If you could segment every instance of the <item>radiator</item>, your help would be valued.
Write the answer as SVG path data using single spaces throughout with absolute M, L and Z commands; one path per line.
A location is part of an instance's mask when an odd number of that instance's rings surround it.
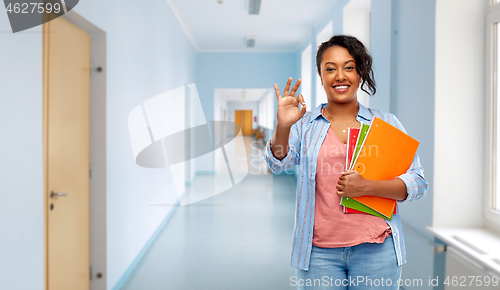
M 458 251 L 451 246 L 447 246 L 446 262 L 445 277 L 439 277 L 439 284 L 444 284 L 444 290 L 455 289 L 477 289 L 486 290 L 493 289 L 497 290 L 500 289 L 500 278 L 482 267 Z M 443 283 L 448 282 L 447 285 Z

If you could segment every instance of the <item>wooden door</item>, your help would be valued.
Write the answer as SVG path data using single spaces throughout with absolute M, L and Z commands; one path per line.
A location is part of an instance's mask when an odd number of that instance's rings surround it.
M 44 24 L 43 30 L 44 104 L 44 142 L 46 237 L 46 290 L 90 290 L 90 209 L 89 204 L 90 146 L 90 66 L 91 38 L 87 33 L 60 17 Z
M 253 111 L 251 110 L 247 110 L 243 112 L 245 112 L 243 124 L 243 129 L 242 129 L 244 137 L 245 136 L 251 136 L 252 134 L 252 125 Z
M 235 123 L 239 125 L 241 129 L 243 137 L 244 136 L 251 136 L 252 134 L 252 125 L 253 111 L 251 110 L 235 110 Z M 235 137 L 239 132 L 237 128 L 235 128 Z

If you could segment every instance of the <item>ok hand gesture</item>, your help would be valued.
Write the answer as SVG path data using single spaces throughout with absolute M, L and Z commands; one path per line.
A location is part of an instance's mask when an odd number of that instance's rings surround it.
M 287 82 L 284 91 L 283 97 L 281 97 L 277 84 L 274 84 L 276 95 L 278 101 L 277 118 L 278 122 L 277 125 L 284 128 L 289 128 L 299 120 L 303 117 L 306 112 L 306 105 L 302 95 L 295 97 L 296 92 L 300 85 L 302 79 L 299 79 L 289 92 L 292 80 L 292 78 L 290 77 Z M 298 107 L 299 103 L 303 104 L 300 111 Z

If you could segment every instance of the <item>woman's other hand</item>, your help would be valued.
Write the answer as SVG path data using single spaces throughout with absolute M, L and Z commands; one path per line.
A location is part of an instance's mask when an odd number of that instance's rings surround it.
M 295 97 L 295 95 L 301 83 L 301 79 L 299 79 L 290 91 L 291 82 L 292 82 L 291 76 L 288 80 L 284 90 L 283 97 L 280 94 L 277 84 L 274 84 L 276 95 L 278 101 L 277 118 L 277 126 L 284 128 L 289 128 L 299 120 L 303 117 L 306 112 L 306 105 L 302 96 L 302 95 Z M 303 105 L 300 111 L 299 109 L 299 103 Z
M 369 181 L 364 178 L 360 173 L 354 170 L 349 170 L 344 172 L 343 172 L 339 178 L 336 188 L 337 188 L 337 195 L 341 196 L 350 197 L 359 197 L 367 194 L 369 186 Z
M 406 199 L 408 195 L 406 185 L 400 178 L 396 178 L 385 180 L 368 180 L 361 176 L 361 174 L 354 170 L 344 171 L 339 178 L 337 186 L 337 195 L 342 196 L 349 197 L 372 196 L 382 197 L 401 201 Z

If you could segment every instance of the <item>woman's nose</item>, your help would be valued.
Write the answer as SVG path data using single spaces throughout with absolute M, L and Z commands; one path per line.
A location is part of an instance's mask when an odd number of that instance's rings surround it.
M 338 69 L 337 77 L 337 81 L 340 81 L 341 82 L 345 80 L 346 78 L 345 73 L 344 71 L 340 69 L 339 71 Z

